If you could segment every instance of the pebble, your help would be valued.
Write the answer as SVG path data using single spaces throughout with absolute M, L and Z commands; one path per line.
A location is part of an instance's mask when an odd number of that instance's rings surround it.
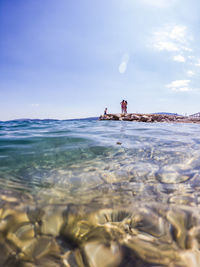
M 123 143 L 119 142 L 116 142 L 117 145 L 121 145 Z

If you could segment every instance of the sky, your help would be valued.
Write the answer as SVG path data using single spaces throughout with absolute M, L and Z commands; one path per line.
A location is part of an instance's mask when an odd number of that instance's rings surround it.
M 99 116 L 107 106 L 109 113 L 120 113 L 120 102 L 124 99 L 128 101 L 128 112 L 150 113 L 157 112 L 172 112 L 185 115 L 200 112 L 200 37 L 199 33 L 200 23 L 200 0 L 52 0 L 0 0 L 0 120 L 9 120 L 21 118 L 60 119 L 66 119 Z

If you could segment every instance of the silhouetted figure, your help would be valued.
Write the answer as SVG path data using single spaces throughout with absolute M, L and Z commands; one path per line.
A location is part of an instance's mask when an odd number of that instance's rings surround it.
M 124 114 L 125 112 L 125 100 L 122 100 L 121 104 L 120 102 L 121 106 L 121 113 Z
M 104 115 L 107 115 L 107 108 L 105 108 L 104 113 Z
M 127 112 L 127 106 L 128 104 L 126 100 L 125 101 L 125 108 L 124 106 L 125 115 Z

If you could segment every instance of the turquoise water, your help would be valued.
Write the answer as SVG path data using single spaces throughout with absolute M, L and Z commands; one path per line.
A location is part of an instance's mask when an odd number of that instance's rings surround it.
M 190 237 L 196 240 L 191 233 L 191 229 L 197 231 L 200 215 L 200 126 L 195 124 L 155 123 L 151 124 L 138 122 L 85 120 L 59 121 L 55 120 L 17 120 L 0 123 L 0 209 L 26 212 L 31 209 L 36 210 L 41 209 L 45 212 L 46 207 L 50 207 L 51 212 L 59 207 L 62 211 L 60 215 L 63 219 L 65 209 L 73 208 L 72 214 L 78 214 L 76 218 L 78 226 L 84 219 L 89 225 L 91 215 L 107 212 L 123 212 L 124 216 L 118 215 L 117 223 L 134 216 L 134 224 L 137 229 L 137 243 L 141 251 L 134 246 L 133 241 L 127 244 L 127 237 L 121 241 L 115 236 L 112 242 L 117 242 L 118 255 L 122 255 L 119 259 L 113 256 L 113 265 L 104 265 L 95 258 L 96 264 L 91 263 L 88 243 L 82 247 L 82 238 L 73 236 L 73 242 L 77 243 L 81 240 L 81 244 L 78 248 L 84 254 L 83 259 L 88 258 L 89 266 L 119 266 L 128 258 L 133 265 L 133 255 L 137 254 L 139 266 L 169 266 L 169 262 L 173 262 L 172 266 L 199 266 L 198 258 L 186 241 Z M 152 250 L 157 242 L 162 240 L 160 232 L 162 227 L 167 229 L 172 240 L 167 248 L 163 248 L 158 260 L 150 257 Z M 35 237 L 38 241 L 42 234 L 58 238 L 62 235 L 67 235 L 63 223 L 55 236 L 53 230 L 46 231 L 40 230 L 40 237 Z M 157 233 L 158 239 L 149 241 L 147 234 L 152 236 L 152 231 Z M 144 235 L 140 240 L 141 234 L 145 234 L 146 242 L 150 242 L 149 249 L 144 248 Z M 168 255 L 167 251 L 177 250 L 177 255 L 173 257 Z M 192 265 L 188 254 L 184 254 L 189 247 L 191 251 Z M 84 266 L 86 263 L 82 265 L 74 255 L 77 266 Z M 76 266 L 67 258 L 67 266 Z M 111 257 L 110 252 L 102 251 L 106 253 L 106 259 Z M 113 214 L 107 222 L 113 223 Z M 124 251 L 124 246 L 128 247 L 129 253 Z M 35 264 L 35 259 L 32 255 L 31 262 Z M 21 261 L 25 263 L 27 259 L 22 257 Z M 37 263 L 38 265 L 43 267 L 44 263 Z M 156 228 L 149 232 L 148 228 Z M 141 221 L 138 226 L 136 220 Z M 98 233 L 95 239 L 99 240 Z M 74 253 L 73 248 L 69 253 Z M 59 249 L 59 255 L 63 254 Z M 30 223 L 35 225 L 35 221 Z M 70 232 L 74 231 L 70 227 Z M 157 237 L 154 232 L 153 237 Z M 13 264 L 18 264 L 17 260 Z
M 80 194 L 83 188 L 84 192 L 98 186 L 103 186 L 115 182 L 121 183 L 126 182 L 142 183 L 146 184 L 154 182 L 159 186 L 164 187 L 163 183 L 167 185 L 184 183 L 188 186 L 192 188 L 194 176 L 196 181 L 200 171 L 200 146 L 199 125 L 189 124 L 172 124 L 160 123 L 150 124 L 131 122 L 125 122 L 85 120 L 64 121 L 48 120 L 26 120 L 24 121 L 17 121 L 1 122 L 0 127 L 0 178 L 1 186 L 9 189 L 27 191 L 35 194 L 43 188 L 64 187 L 68 190 L 77 190 Z

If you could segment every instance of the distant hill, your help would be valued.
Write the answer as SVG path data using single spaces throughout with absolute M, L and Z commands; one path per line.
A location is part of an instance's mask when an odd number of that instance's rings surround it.
M 18 118 L 20 119 L 16 119 L 5 121 L 2 122 L 25 122 L 32 121 L 30 122 L 36 121 L 34 122 L 41 121 L 60 121 L 57 119 L 37 119 L 23 118 Z
M 90 117 L 86 118 L 82 118 L 72 119 L 67 119 L 67 121 L 81 120 L 98 120 L 99 117 Z
M 155 112 L 157 113 L 153 113 L 151 114 L 156 114 L 169 115 L 181 116 L 183 116 L 177 113 L 161 112 Z
M 33 121 L 31 122 L 35 121 L 35 122 L 39 121 L 43 122 L 41 121 L 61 121 L 63 120 L 55 119 L 35 119 L 23 118 L 19 118 L 21 119 L 16 119 L 5 121 L 0 121 L 1 122 L 22 122 Z M 98 120 L 98 117 L 89 117 L 88 118 L 84 118 L 70 119 L 66 119 L 62 121 L 65 121 L 84 120 Z

